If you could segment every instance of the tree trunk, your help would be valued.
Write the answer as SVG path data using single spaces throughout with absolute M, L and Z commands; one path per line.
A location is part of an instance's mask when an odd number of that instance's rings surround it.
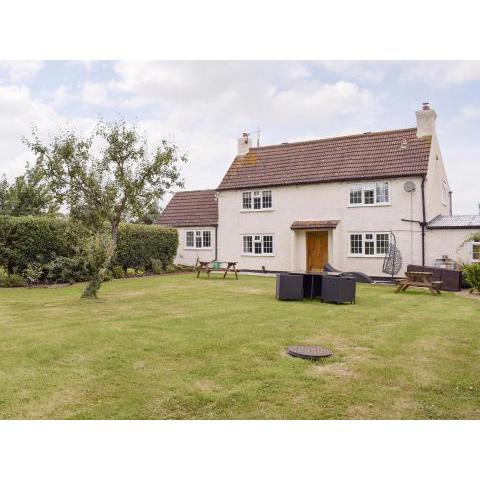
M 115 251 L 118 239 L 118 235 L 119 225 L 120 224 L 115 221 L 114 220 L 111 224 L 112 241 L 113 245 L 113 251 Z
M 86 288 L 81 297 L 84 298 L 97 298 L 97 293 L 100 288 L 115 253 L 118 239 L 119 222 L 111 222 L 111 229 L 112 247 L 110 250 L 109 254 L 106 258 L 104 263 L 99 270 L 94 272 L 90 281 Z

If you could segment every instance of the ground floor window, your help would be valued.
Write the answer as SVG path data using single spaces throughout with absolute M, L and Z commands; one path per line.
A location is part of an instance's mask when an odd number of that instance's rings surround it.
M 273 235 L 269 234 L 254 234 L 250 235 L 243 235 L 243 255 L 273 255 L 274 251 Z
M 367 257 L 376 256 L 383 256 L 387 253 L 390 233 L 363 232 L 361 233 L 353 233 L 349 234 L 350 255 L 355 256 L 363 256 Z
M 190 249 L 207 249 L 211 248 L 211 230 L 191 230 L 186 232 L 186 247 Z
M 472 247 L 472 260 L 475 262 L 480 262 L 480 242 L 473 242 Z

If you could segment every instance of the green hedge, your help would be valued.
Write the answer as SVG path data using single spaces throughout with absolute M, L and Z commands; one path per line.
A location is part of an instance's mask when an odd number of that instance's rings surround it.
M 88 231 L 76 222 L 47 216 L 26 216 L 22 217 L 0 216 L 0 264 L 4 266 L 12 273 L 23 273 L 29 264 L 36 263 L 45 265 L 54 260 L 60 261 L 59 257 L 73 258 L 76 254 L 76 247 L 80 245 L 81 238 L 88 235 Z M 114 265 L 121 265 L 124 269 L 131 268 L 146 270 L 152 270 L 152 259 L 157 259 L 165 269 L 167 265 L 173 262 L 178 246 L 178 236 L 176 230 L 155 225 L 125 224 L 120 226 L 118 242 Z
M 80 225 L 54 217 L 44 216 L 26 216 L 20 217 L 0 216 L 0 262 L 11 272 L 23 273 L 29 264 L 34 262 L 45 264 L 58 257 L 71 257 L 75 255 L 75 247 L 78 243 L 78 238 L 86 232 Z
M 176 229 L 162 227 L 155 225 L 131 224 L 124 224 L 120 226 L 116 253 L 115 264 L 120 265 L 124 268 L 132 268 L 152 271 L 152 259 L 158 259 L 164 269 L 173 262 L 178 246 L 178 235 Z

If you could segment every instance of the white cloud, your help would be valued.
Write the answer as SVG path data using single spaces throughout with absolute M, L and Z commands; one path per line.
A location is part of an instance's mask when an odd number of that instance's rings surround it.
M 0 70 L 4 70 L 7 74 L 8 77 L 11 82 L 16 83 L 33 79 L 37 74 L 43 67 L 43 61 L 0 61 Z
M 315 65 L 302 62 L 120 62 L 114 67 L 118 77 L 106 86 L 108 92 L 116 97 L 116 101 L 133 112 L 147 108 L 151 117 L 147 129 L 153 137 L 165 136 L 175 139 L 180 146 L 188 148 L 190 161 L 185 171 L 188 188 L 216 187 L 236 153 L 236 138 L 244 131 L 254 132 L 259 126 L 262 131 L 262 144 L 296 140 L 309 134 L 309 138 L 319 138 L 340 130 L 348 133 L 368 130 L 377 110 L 376 98 L 374 94 L 352 82 L 342 81 L 326 83 L 314 74 Z
M 70 92 L 68 87 L 62 84 L 53 91 L 50 96 L 51 97 L 52 105 L 55 107 L 61 107 L 68 103 L 72 96 Z
M 435 86 L 459 85 L 471 81 L 476 81 L 480 80 L 480 61 L 427 61 L 423 62 L 414 62 L 408 63 L 402 77 L 408 80 L 423 81 L 431 84 Z
M 59 115 L 52 106 L 32 98 L 29 88 L 15 85 L 5 86 L 0 86 L 0 139 L 0 159 L 1 165 L 0 172 L 5 173 L 11 178 L 24 172 L 26 161 L 32 161 L 33 157 L 21 140 L 29 136 L 34 125 L 38 127 L 40 135 L 45 138 L 59 127 L 75 126 L 82 131 L 86 130 L 93 124 L 94 120 L 89 118 L 73 118 L 67 119 Z
M 107 88 L 105 84 L 100 83 L 96 83 L 87 81 L 83 85 L 81 93 L 81 100 L 86 103 L 90 105 L 101 106 L 105 106 L 109 103 L 107 95 Z
M 344 78 L 377 83 L 381 82 L 385 77 L 388 71 L 395 62 L 377 61 L 322 61 L 317 63 L 331 72 Z

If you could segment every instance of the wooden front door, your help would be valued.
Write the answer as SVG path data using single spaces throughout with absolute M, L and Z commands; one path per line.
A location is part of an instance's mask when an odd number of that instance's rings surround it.
M 324 265 L 328 262 L 328 232 L 321 231 L 319 232 L 312 231 L 314 232 L 306 232 L 306 250 L 307 260 L 306 258 L 307 271 L 321 271 L 324 269 Z

